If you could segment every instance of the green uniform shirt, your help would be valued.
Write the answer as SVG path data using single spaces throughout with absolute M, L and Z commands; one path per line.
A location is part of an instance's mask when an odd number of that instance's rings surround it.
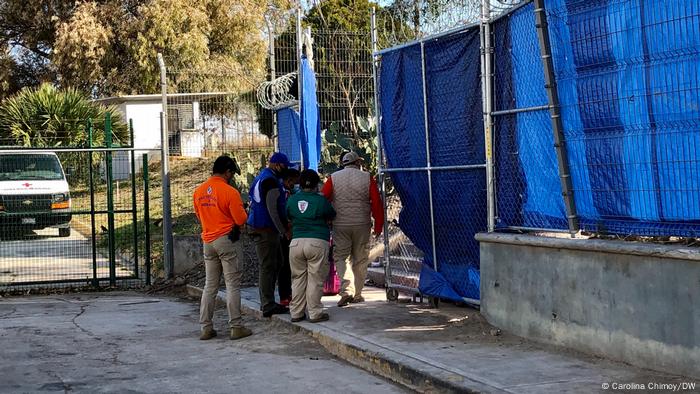
M 327 221 L 335 218 L 336 212 L 328 200 L 319 193 L 311 192 L 301 191 L 289 197 L 286 207 L 288 218 L 292 223 L 292 227 L 293 239 L 304 238 L 312 238 L 326 240 L 330 240 L 330 231 Z

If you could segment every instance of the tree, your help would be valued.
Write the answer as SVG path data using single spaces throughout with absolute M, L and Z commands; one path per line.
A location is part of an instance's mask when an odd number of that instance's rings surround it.
M 6 50 L 11 51 L 11 55 L 5 59 L 5 65 L 10 65 L 1 77 L 6 81 L 11 81 L 5 94 L 11 94 L 16 92 L 24 86 L 36 86 L 43 82 L 55 80 L 56 76 L 55 71 L 51 65 L 50 59 L 56 32 L 56 22 L 70 17 L 75 7 L 75 1 L 69 0 L 1 0 L 0 5 L 0 46 L 2 51 Z
M 94 97 L 119 94 L 156 93 L 159 88 L 159 71 L 155 58 L 156 52 L 162 52 L 171 68 L 178 71 L 172 82 L 197 87 L 235 92 L 249 89 L 248 85 L 256 83 L 264 77 L 265 43 L 262 31 L 268 2 L 261 0 L 204 0 L 196 2 L 188 0 L 95 0 L 91 1 L 51 0 L 3 0 L 0 4 L 0 45 L 10 48 L 12 56 L 8 58 L 13 64 L 11 77 L 0 76 L 0 83 L 13 79 L 20 82 L 16 89 L 26 86 L 36 86 L 43 82 L 52 82 L 62 87 L 73 86 Z M 288 9 L 291 3 L 286 0 L 273 0 L 274 6 Z M 220 79 L 222 73 L 240 77 Z
M 86 146 L 88 142 L 88 120 L 93 120 L 93 146 L 100 146 L 104 144 L 104 122 L 107 112 L 111 112 L 113 141 L 118 144 L 128 144 L 129 134 L 127 126 L 120 118 L 115 107 L 107 107 L 89 100 L 86 96 L 74 88 L 57 89 L 49 84 L 44 84 L 36 88 L 25 88 L 13 96 L 4 100 L 0 107 L 0 145 L 15 145 L 30 147 Z
M 367 0 L 326 0 L 311 8 L 304 19 L 304 25 L 311 28 L 314 42 L 314 66 L 317 77 L 320 112 L 323 128 L 330 129 L 331 121 L 340 132 L 351 136 L 357 140 L 360 132 L 357 123 L 357 116 L 366 116 L 373 93 L 372 84 L 372 63 L 370 33 L 370 16 L 372 8 L 380 8 L 378 5 Z
M 88 92 L 102 82 L 104 71 L 103 66 L 110 42 L 113 35 L 112 30 L 101 22 L 98 17 L 98 7 L 96 3 L 84 3 L 79 5 L 69 20 L 60 24 L 57 30 L 52 59 L 56 68 L 61 70 L 60 77 L 64 84 L 75 87 Z

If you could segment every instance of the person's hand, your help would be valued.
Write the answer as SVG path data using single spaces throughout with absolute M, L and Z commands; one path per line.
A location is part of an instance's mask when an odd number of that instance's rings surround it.
M 287 230 L 285 234 L 285 236 L 287 240 L 291 240 L 292 236 L 292 234 L 291 230 Z

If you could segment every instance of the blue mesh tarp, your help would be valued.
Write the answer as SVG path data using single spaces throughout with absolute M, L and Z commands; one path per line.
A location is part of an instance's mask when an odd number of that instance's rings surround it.
M 285 153 L 292 163 L 301 164 L 301 149 L 300 128 L 299 130 L 300 121 L 298 112 L 290 108 L 287 108 L 277 111 L 278 147 L 279 151 Z
M 459 300 L 463 297 L 479 299 L 479 248 L 473 234 L 485 230 L 485 171 L 481 169 L 446 171 L 433 171 L 432 179 L 438 273 L 433 271 L 432 242 L 427 173 L 422 171 L 392 173 L 392 181 L 401 199 L 402 210 L 399 216 L 399 227 L 425 255 L 424 268 L 420 278 L 420 289 L 424 294 Z M 427 113 L 432 166 L 484 164 L 483 122 L 480 110 L 481 100 L 478 29 L 471 29 L 425 43 Z M 380 73 L 380 100 L 382 111 L 382 139 L 390 168 L 427 167 L 423 107 L 423 99 L 420 45 L 412 45 L 383 55 Z
M 546 0 L 556 78 L 576 207 L 583 230 L 622 234 L 700 236 L 700 41 L 699 4 L 681 0 L 656 1 L 636 0 Z M 420 287 L 429 295 L 478 298 L 478 247 L 472 236 L 485 228 L 485 178 L 483 172 L 458 171 L 433 171 L 432 183 L 435 208 L 436 247 L 438 272 L 433 272 L 427 174 L 421 171 L 392 173 L 392 179 L 403 204 L 398 226 L 426 256 Z M 549 110 L 496 116 L 494 142 L 498 227 L 567 228 Z M 480 163 L 484 161 L 478 31 L 474 29 L 427 41 L 425 47 L 428 121 L 432 166 Z M 382 137 L 389 168 L 425 167 L 426 158 L 420 45 L 416 44 L 383 54 L 379 79 Z M 548 105 L 532 4 L 527 4 L 494 22 L 494 109 L 499 111 Z
M 303 168 L 317 170 L 320 158 L 321 140 L 320 122 L 316 90 L 316 81 L 315 74 L 307 58 L 302 58 L 301 74 L 303 79 L 302 110 L 301 114 L 291 108 L 287 108 L 277 111 L 278 125 L 279 150 L 287 155 L 292 163 L 301 163 L 303 157 Z
M 540 110 L 515 114 L 495 116 L 494 150 L 498 214 L 497 227 L 507 227 L 511 226 L 536 228 L 563 229 L 567 228 L 549 111 Z M 493 24 L 494 40 L 494 109 L 498 111 L 546 106 L 548 102 L 540 57 L 540 50 L 534 16 L 534 6 L 529 4 L 498 20 Z
M 584 1 L 580 0 L 546 0 L 554 61 L 577 209 L 583 229 L 625 234 L 697 236 L 700 232 L 700 113 L 700 25 L 697 18 L 700 8 L 697 2 L 680 0 L 653 1 L 635 0 Z
M 308 60 L 304 57 L 302 61 L 301 73 L 303 82 L 302 104 L 300 117 L 301 125 L 301 143 L 303 151 L 304 167 L 306 169 L 318 170 L 318 165 L 320 160 L 321 142 L 321 137 L 320 122 L 316 90 L 316 79 L 315 74 Z

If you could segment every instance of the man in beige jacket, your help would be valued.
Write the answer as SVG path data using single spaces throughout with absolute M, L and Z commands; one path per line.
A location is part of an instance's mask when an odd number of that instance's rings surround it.
M 375 179 L 367 172 L 361 169 L 362 159 L 354 152 L 349 152 L 343 156 L 342 161 L 343 169 L 332 174 L 324 185 L 322 193 L 333 205 L 337 215 L 333 223 L 333 237 L 334 249 L 333 254 L 338 274 L 341 279 L 340 300 L 337 305 L 342 307 L 352 303 L 365 302 L 361 294 L 367 274 L 368 265 L 370 233 L 372 228 L 372 217 L 374 221 L 374 236 L 379 236 L 382 231 L 384 220 L 384 213 L 381 199 Z M 345 261 L 351 256 L 350 262 Z

